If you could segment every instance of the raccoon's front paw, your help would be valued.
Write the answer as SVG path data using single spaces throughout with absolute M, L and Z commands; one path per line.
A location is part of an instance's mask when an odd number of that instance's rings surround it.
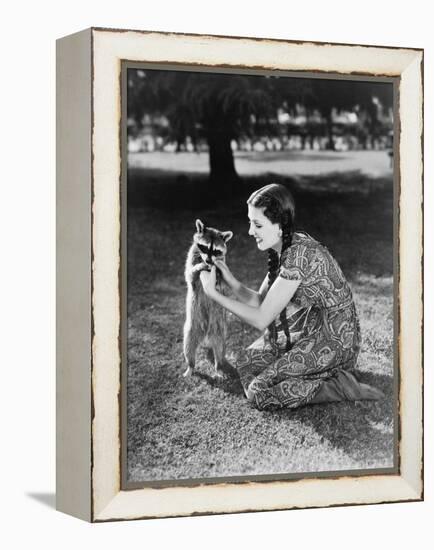
M 210 271 L 210 266 L 208 266 L 205 262 L 201 262 L 201 263 L 195 265 L 193 269 L 194 274 L 195 273 L 199 273 L 202 271 L 207 270 L 205 271 Z

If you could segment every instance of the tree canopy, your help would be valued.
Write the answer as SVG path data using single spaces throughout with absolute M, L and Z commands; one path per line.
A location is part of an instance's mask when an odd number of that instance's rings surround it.
M 379 105 L 383 108 L 391 108 L 393 100 L 393 88 L 391 84 L 368 81 L 315 78 L 303 78 L 272 75 L 246 75 L 242 74 L 197 72 L 180 70 L 128 69 L 128 116 L 140 124 L 146 114 L 161 115 L 169 120 L 168 135 L 180 144 L 188 135 L 195 144 L 199 138 L 207 141 L 209 152 L 211 181 L 221 185 L 234 183 L 238 178 L 235 168 L 231 142 L 243 136 L 249 137 L 259 133 L 272 135 L 276 131 L 278 110 L 283 108 L 288 111 L 301 104 L 308 112 L 318 111 L 327 122 L 329 148 L 333 149 L 333 134 L 332 111 L 359 109 L 369 118 L 370 131 L 375 133 L 375 127 L 378 122 Z

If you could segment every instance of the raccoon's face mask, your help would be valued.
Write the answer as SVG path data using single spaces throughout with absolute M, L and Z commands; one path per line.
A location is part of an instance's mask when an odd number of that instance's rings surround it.
M 213 241 L 208 245 L 198 243 L 197 245 L 201 255 L 202 259 L 205 263 L 209 265 L 213 265 L 216 259 L 224 259 L 226 252 L 226 246 L 224 250 L 218 247 L 215 247 Z
M 196 220 L 196 228 L 195 241 L 203 262 L 210 266 L 214 264 L 215 260 L 224 260 L 227 251 L 226 242 L 232 238 L 233 234 L 231 231 L 222 232 L 213 228 L 207 227 L 200 220 Z

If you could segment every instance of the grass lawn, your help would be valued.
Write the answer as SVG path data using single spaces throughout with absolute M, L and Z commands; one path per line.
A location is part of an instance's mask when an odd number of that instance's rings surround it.
M 128 382 L 127 387 L 128 431 L 128 480 L 137 481 L 274 474 L 388 467 L 393 467 L 394 434 L 393 319 L 392 180 L 387 174 L 374 178 L 358 171 L 306 175 L 292 180 L 280 174 L 245 177 L 242 189 L 236 198 L 221 200 L 210 193 L 201 173 L 181 178 L 174 172 L 136 167 L 129 172 L 128 186 L 130 203 L 128 215 Z M 218 229 L 234 231 L 227 260 L 236 276 L 250 286 L 257 287 L 266 273 L 266 254 L 260 253 L 248 234 L 245 200 L 253 189 L 275 180 L 284 182 L 293 189 L 298 209 L 297 226 L 323 242 L 337 259 L 352 286 L 361 321 L 363 343 L 359 363 L 360 379 L 381 389 L 387 397 L 379 402 L 349 402 L 308 406 L 295 410 L 259 412 L 248 404 L 237 381 L 215 382 L 212 367 L 202 354 L 197 361 L 198 375 L 186 380 L 182 376 L 185 367 L 182 353 L 185 289 L 183 273 L 185 259 L 197 216 Z M 240 348 L 248 346 L 259 333 L 231 315 L 228 348 L 229 361 Z

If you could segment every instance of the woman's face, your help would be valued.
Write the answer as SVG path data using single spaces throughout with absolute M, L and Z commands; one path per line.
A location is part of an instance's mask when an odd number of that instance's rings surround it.
M 248 204 L 248 216 L 250 224 L 248 233 L 255 238 L 258 248 L 262 251 L 272 248 L 280 253 L 282 240 L 281 239 L 281 231 L 279 223 L 272 223 L 264 214 L 264 208 L 258 208 Z

